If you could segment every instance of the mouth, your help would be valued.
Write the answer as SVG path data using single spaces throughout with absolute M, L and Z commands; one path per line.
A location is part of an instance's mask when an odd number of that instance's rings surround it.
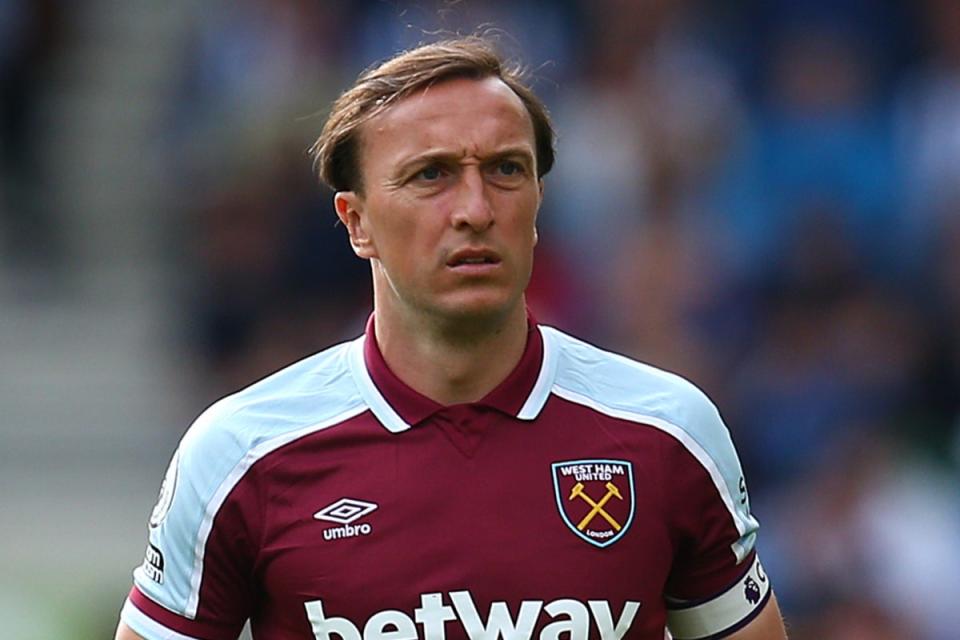
M 446 263 L 447 267 L 460 270 L 479 270 L 491 268 L 501 263 L 500 257 L 496 252 L 485 249 L 464 249 L 455 252 L 450 256 Z

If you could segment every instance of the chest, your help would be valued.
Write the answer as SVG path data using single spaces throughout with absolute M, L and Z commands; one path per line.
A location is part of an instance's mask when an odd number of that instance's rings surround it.
M 295 455 L 265 474 L 263 532 L 256 567 L 265 612 L 288 608 L 291 615 L 312 603 L 314 617 L 351 620 L 358 630 L 383 611 L 401 612 L 413 621 L 431 619 L 425 607 L 432 602 L 450 636 L 470 619 L 485 629 L 499 617 L 508 625 L 531 624 L 529 638 L 556 620 L 597 630 L 608 622 L 612 634 L 618 622 L 663 631 L 662 591 L 674 552 L 663 516 L 663 489 L 656 461 L 656 447 L 633 424 L 629 429 L 583 416 L 551 416 L 547 410 L 536 422 L 504 421 L 481 415 L 452 415 L 385 438 L 382 431 L 348 430 L 302 445 Z M 396 631 L 405 625 L 399 618 L 387 625 Z

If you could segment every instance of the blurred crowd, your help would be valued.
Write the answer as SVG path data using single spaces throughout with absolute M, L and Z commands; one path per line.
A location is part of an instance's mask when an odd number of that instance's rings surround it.
M 181 314 L 184 340 L 202 357 L 211 400 L 309 353 L 360 332 L 371 305 L 368 266 L 355 258 L 332 211 L 331 194 L 318 185 L 305 150 L 319 132 L 326 107 L 362 68 L 396 50 L 447 34 L 486 29 L 507 53 L 526 64 L 536 91 L 548 101 L 559 134 L 557 167 L 548 178 L 530 306 L 539 320 L 691 378 L 715 398 L 737 442 L 762 528 L 759 544 L 795 640 L 934 640 L 955 637 L 960 625 L 960 357 L 960 4 L 954 0 L 794 0 L 714 2 L 706 0 L 360 1 L 236 0 L 197 7 L 156 146 L 165 157 L 172 232 L 188 289 Z M 4 101 L 0 122 L 5 236 L 55 246 L 56 231 L 33 229 L 43 218 L 15 204 L 20 191 L 43 187 L 29 148 L 30 101 L 46 60 L 57 52 L 56 3 L 2 1 L 0 72 Z
M 29 260 L 33 255 L 43 255 L 50 261 L 56 261 L 63 251 L 48 203 L 42 195 L 50 177 L 45 170 L 45 164 L 36 143 L 38 130 L 43 126 L 39 104 L 50 78 L 52 64 L 65 50 L 65 12 L 56 0 L 38 0 L 31 2 L 0 0 L 0 255 Z

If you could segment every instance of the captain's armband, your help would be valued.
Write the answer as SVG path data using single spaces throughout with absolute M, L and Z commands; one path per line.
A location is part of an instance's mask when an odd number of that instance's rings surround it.
M 706 600 L 685 601 L 667 598 L 667 626 L 675 640 L 705 640 L 709 638 L 724 637 L 749 623 L 764 607 L 771 594 L 770 582 L 759 561 L 759 557 L 754 557 L 753 563 L 743 576 L 725 591 Z

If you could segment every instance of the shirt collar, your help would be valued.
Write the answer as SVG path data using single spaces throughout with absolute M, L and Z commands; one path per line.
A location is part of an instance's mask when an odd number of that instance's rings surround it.
M 358 381 L 361 393 L 373 412 L 388 430 L 395 432 L 403 431 L 433 415 L 445 407 L 412 389 L 392 372 L 383 358 L 375 339 L 373 315 L 371 315 L 364 335 L 354 343 L 351 356 L 351 369 Z M 553 382 L 554 370 L 552 350 L 534 319 L 528 315 L 527 343 L 520 360 L 511 373 L 495 388 L 475 404 L 491 408 L 510 416 L 524 420 L 534 420 L 546 402 Z

